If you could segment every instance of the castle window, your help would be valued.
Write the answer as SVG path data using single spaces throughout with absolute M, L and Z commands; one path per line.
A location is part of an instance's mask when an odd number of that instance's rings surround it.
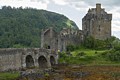
M 58 42 L 58 38 L 56 41 Z
M 101 29 L 100 28 L 100 24 L 98 29 L 100 32 Z
M 50 47 L 49 45 L 47 49 L 50 49 Z

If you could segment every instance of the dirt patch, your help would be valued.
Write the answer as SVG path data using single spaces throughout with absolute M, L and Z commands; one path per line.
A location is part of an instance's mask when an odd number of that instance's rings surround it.
M 120 66 L 87 66 L 79 65 L 81 66 L 66 65 L 57 65 L 53 67 L 53 69 L 46 71 L 45 71 L 41 73 L 37 73 L 31 74 L 18 78 L 17 80 L 120 80 Z

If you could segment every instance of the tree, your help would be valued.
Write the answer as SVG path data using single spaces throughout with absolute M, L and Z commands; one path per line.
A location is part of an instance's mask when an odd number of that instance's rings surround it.
M 31 8 L 25 8 L 25 9 L 21 7 L 19 8 L 15 8 L 15 7 L 13 8 L 9 6 L 3 6 L 1 10 L 0 8 L 0 21 L 1 19 L 0 24 L 0 48 L 18 47 L 40 47 L 40 37 L 41 29 L 45 29 L 50 27 L 54 25 L 54 29 L 59 32 L 59 31 L 65 27 L 69 27 L 66 23 L 69 19 L 63 15 L 58 14 L 56 13 L 43 10 L 39 10 Z M 78 28 L 74 22 L 72 21 L 71 20 L 71 25 L 75 26 L 72 28 Z
M 113 42 L 112 45 L 114 49 L 119 50 L 120 50 L 120 41 L 117 37 Z

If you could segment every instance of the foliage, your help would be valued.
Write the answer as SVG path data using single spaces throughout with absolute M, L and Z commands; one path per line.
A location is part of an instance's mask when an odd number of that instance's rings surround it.
M 66 51 L 73 51 L 77 50 L 81 48 L 84 48 L 84 46 L 77 44 L 79 45 L 73 45 L 69 44 L 71 45 L 67 45 L 66 49 L 68 50 Z
M 77 50 L 76 50 L 72 52 L 71 51 L 71 55 L 69 55 L 64 52 L 60 53 L 59 56 L 60 54 L 59 59 L 59 63 L 74 64 L 79 64 L 94 65 L 119 65 L 120 63 L 119 64 L 120 58 L 120 51 L 116 51 L 115 49 L 113 50 L 99 50 L 85 49 L 79 49 Z
M 81 52 L 80 52 L 75 56 L 85 56 L 86 54 L 87 53 Z
M 74 51 L 75 50 L 75 46 L 73 45 L 68 45 L 67 47 L 67 51 Z
M 50 75 L 47 73 L 44 74 L 45 77 L 49 77 Z
M 94 39 L 92 36 L 88 36 L 85 40 L 83 46 L 84 44 L 84 47 L 91 49 L 99 49 L 103 50 L 112 48 L 113 45 L 112 44 L 115 39 L 115 37 L 113 35 L 111 38 L 104 40 Z
M 113 42 L 112 44 L 115 50 L 120 50 L 120 40 L 116 38 Z
M 59 63 L 73 64 L 87 64 L 92 62 L 95 58 L 94 56 L 89 56 L 87 55 L 83 52 L 79 53 L 75 56 L 71 55 L 68 55 L 64 52 L 63 52 L 59 54 Z
M 114 37 L 110 39 L 112 40 L 110 41 L 112 46 L 112 49 L 101 54 L 103 57 L 107 58 L 112 61 L 119 62 L 120 60 L 120 40 L 117 38 Z
M 27 8 L 23 9 L 22 7 L 18 8 L 11 8 L 9 5 L 8 7 L 4 6 L 0 10 L 0 41 L 0 48 L 5 48 L 14 47 L 16 48 L 21 47 L 40 47 L 40 34 L 42 29 L 44 29 L 48 28 L 52 26 L 56 31 L 60 31 L 62 28 L 71 26 L 72 24 L 73 28 L 78 29 L 78 28 L 74 22 L 70 20 L 66 17 L 63 15 L 58 14 L 56 13 L 43 10 L 39 10 L 30 8 Z M 69 26 L 68 24 L 69 21 Z
M 65 62 L 63 63 L 74 64 L 83 64 L 81 63 L 90 65 L 92 64 L 95 65 L 100 64 L 98 65 L 106 64 L 104 65 L 109 64 L 119 64 L 120 58 L 120 43 L 119 45 L 120 40 L 114 37 L 108 38 L 110 39 L 103 40 L 99 40 L 95 39 L 92 37 L 88 37 L 85 41 L 83 45 L 75 47 L 77 46 L 73 45 L 70 45 L 67 47 L 69 52 L 73 55 L 70 56 L 67 54 L 66 53 L 62 54 L 62 55 L 59 60 L 61 63 Z
M 102 52 L 102 56 L 107 58 L 112 61 L 116 61 L 117 62 L 118 61 L 119 63 L 120 59 L 120 50 L 118 50 L 112 49 L 112 50 L 104 52 L 103 54 Z

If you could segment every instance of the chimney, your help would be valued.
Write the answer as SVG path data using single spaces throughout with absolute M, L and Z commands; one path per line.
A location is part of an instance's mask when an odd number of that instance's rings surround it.
M 101 9 L 101 5 L 102 4 L 98 3 L 96 5 L 96 12 L 99 13 L 100 13 Z

